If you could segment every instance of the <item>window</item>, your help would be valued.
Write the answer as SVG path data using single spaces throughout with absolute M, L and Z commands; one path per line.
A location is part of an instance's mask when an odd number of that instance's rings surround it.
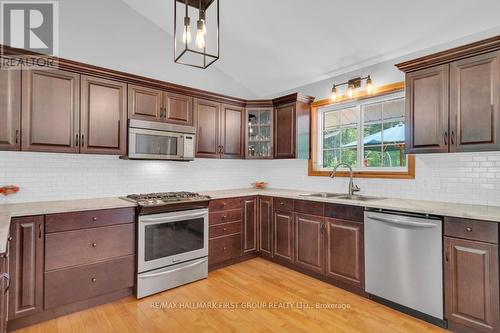
M 340 163 L 345 163 L 356 169 L 382 168 L 393 169 L 406 168 L 405 139 L 405 117 L 404 98 L 398 95 L 392 95 L 376 101 L 370 100 L 348 104 L 327 107 L 319 110 L 319 128 L 322 135 L 320 139 L 320 158 L 322 169 L 330 169 Z
M 315 102 L 312 109 L 311 158 L 309 165 L 309 175 L 320 176 L 326 176 L 330 174 L 333 167 L 340 163 L 345 163 L 352 167 L 357 177 L 388 178 L 414 178 L 414 156 L 407 156 L 405 152 L 405 104 L 403 88 L 403 83 L 398 84 L 395 90 L 396 84 L 391 85 L 389 92 L 385 91 L 377 96 L 362 96 L 356 100 L 333 104 L 327 100 Z M 341 171 L 339 175 L 346 175 Z

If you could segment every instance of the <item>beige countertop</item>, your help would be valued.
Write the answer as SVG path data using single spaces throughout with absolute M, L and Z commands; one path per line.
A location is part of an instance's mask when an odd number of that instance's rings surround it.
M 245 189 L 238 189 L 211 191 L 200 192 L 210 196 L 214 199 L 258 195 L 274 196 L 288 198 L 359 206 L 409 212 L 484 220 L 500 223 L 500 207 L 427 201 L 403 199 L 391 199 L 383 198 L 367 202 L 359 202 L 350 200 L 331 198 L 306 197 L 299 195 L 310 191 L 276 189 L 268 189 L 260 190 L 249 188 Z M 114 197 L 115 198 L 104 198 L 73 200 L 6 204 L 0 204 L 0 253 L 5 252 L 10 225 L 10 221 L 12 217 L 49 214 L 66 212 L 128 207 L 136 207 L 134 203 Z

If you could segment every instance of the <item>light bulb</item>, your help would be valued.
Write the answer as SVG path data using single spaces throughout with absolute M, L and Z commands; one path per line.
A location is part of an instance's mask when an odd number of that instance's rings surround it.
M 347 94 L 348 98 L 352 98 L 353 96 L 353 89 L 351 85 L 349 85 L 347 90 Z
M 201 20 L 200 19 L 197 23 L 197 29 L 196 44 L 198 48 L 202 49 L 205 47 L 206 43 L 205 37 L 206 33 L 206 29 L 204 33 L 205 26 L 204 22 Z
M 368 75 L 366 85 L 366 90 L 369 95 L 373 90 L 373 87 L 372 80 L 370 76 L 371 75 Z
M 191 43 L 192 37 L 190 23 L 190 19 L 187 15 L 184 19 L 183 39 L 183 43 L 186 44 L 187 44 Z
M 336 100 L 337 96 L 337 92 L 335 84 L 334 83 L 331 93 L 331 100 L 334 101 Z

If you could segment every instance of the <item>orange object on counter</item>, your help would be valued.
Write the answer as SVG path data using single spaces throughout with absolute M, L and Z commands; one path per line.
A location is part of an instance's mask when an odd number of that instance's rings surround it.
M 5 196 L 17 193 L 21 189 L 17 186 L 11 185 L 7 186 L 0 187 L 0 194 L 2 194 Z

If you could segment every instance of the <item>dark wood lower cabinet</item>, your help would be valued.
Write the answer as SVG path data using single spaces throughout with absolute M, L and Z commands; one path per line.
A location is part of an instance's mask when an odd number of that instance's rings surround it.
M 327 276 L 364 289 L 364 228 L 363 223 L 350 221 L 326 218 L 326 242 L 325 247 L 326 257 L 326 268 L 325 273 Z
M 306 269 L 314 271 L 318 273 L 323 273 L 324 269 L 324 240 L 325 224 L 323 216 L 316 216 L 299 214 L 295 214 L 295 265 L 300 266 Z
M 273 224 L 273 197 L 268 197 L 260 196 L 258 200 L 259 204 L 258 211 L 259 217 L 258 221 L 259 225 L 259 251 L 261 255 L 271 257 L 273 250 L 273 234 L 272 230 Z
M 0 317 L 0 333 L 4 333 L 7 329 L 8 307 L 8 300 L 10 280 L 9 269 L 9 254 L 8 256 L 9 250 L 7 246 L 7 252 L 1 255 L 0 256 Z
M 242 203 L 242 213 L 243 219 L 242 223 L 243 231 L 242 238 L 243 236 L 243 253 L 255 252 L 258 248 L 258 239 L 257 206 L 257 197 L 249 197 L 247 198 L 243 198 Z
M 498 263 L 499 258 L 498 245 L 460 239 L 445 237 L 445 316 L 448 320 L 451 329 L 457 332 L 500 332 L 499 268 Z
M 273 221 L 273 257 L 292 263 L 294 262 L 294 249 L 293 223 L 294 225 L 293 216 L 293 212 L 275 211 Z
M 12 277 L 9 290 L 9 320 L 15 319 L 38 313 L 43 310 L 43 271 L 44 241 L 43 230 L 44 216 L 31 216 L 33 217 L 13 218 L 11 224 L 11 236 L 10 249 L 11 253 L 9 263 L 9 269 Z

